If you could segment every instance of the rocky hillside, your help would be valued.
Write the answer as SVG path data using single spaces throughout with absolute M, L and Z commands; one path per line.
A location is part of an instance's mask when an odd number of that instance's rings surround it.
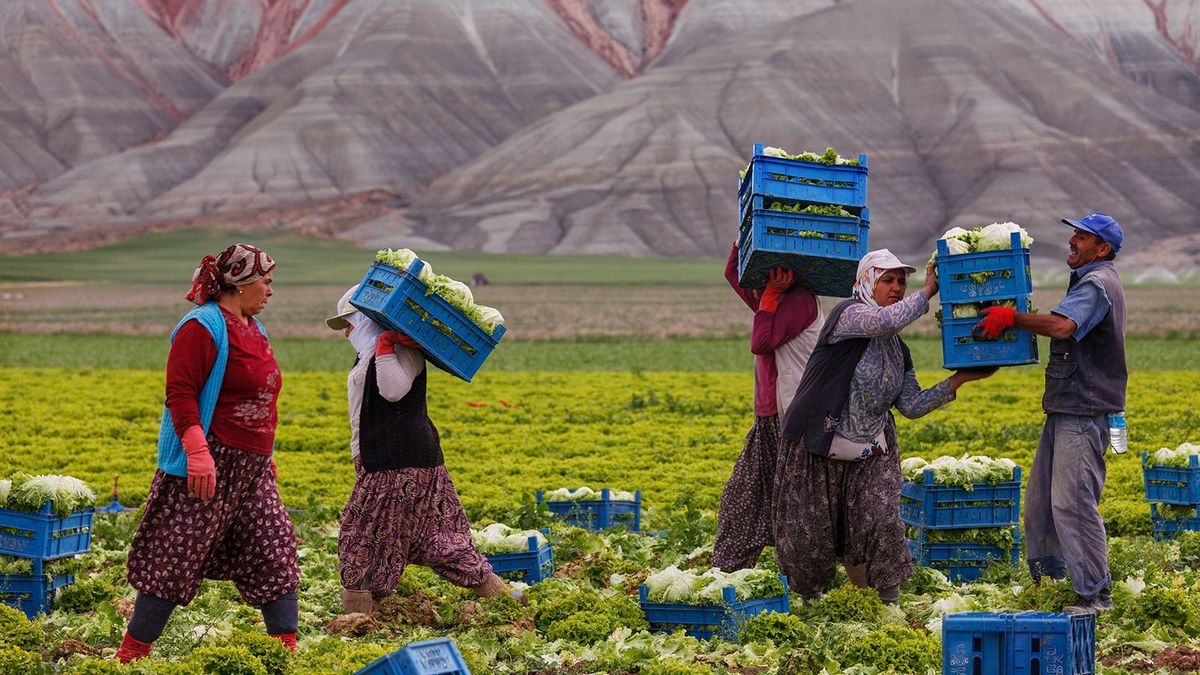
M 11 0 L 0 5 L 0 141 L 0 248 L 7 252 L 51 248 L 201 221 L 283 227 L 320 221 L 322 230 L 374 243 L 562 253 L 723 256 L 734 234 L 735 177 L 756 141 L 799 151 L 833 145 L 844 153 L 871 156 L 872 245 L 920 255 L 943 228 L 1009 219 L 1025 223 L 1051 254 L 1063 246 L 1058 216 L 1106 209 L 1127 225 L 1130 252 L 1194 232 L 1200 209 L 1200 72 L 1195 41 L 1200 15 L 1189 0 L 911 0 L 507 0 Z

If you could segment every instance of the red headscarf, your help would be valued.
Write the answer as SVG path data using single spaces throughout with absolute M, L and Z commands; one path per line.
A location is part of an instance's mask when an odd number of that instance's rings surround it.
M 239 286 L 251 283 L 265 276 L 273 270 L 276 264 L 270 256 L 260 249 L 244 243 L 238 243 L 228 247 L 216 257 L 209 255 L 203 258 L 193 274 L 193 285 L 186 299 L 199 305 L 219 296 L 222 286 Z

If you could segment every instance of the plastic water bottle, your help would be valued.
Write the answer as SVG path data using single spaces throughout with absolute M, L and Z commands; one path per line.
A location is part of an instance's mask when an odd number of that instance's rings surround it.
M 1107 419 L 1109 430 L 1110 444 L 1114 452 L 1121 455 L 1127 451 L 1127 437 L 1126 420 L 1124 411 L 1120 411 L 1108 414 Z

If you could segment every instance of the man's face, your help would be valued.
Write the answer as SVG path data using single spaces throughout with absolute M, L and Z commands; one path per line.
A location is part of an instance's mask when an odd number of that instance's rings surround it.
M 1111 246 L 1090 232 L 1076 228 L 1068 242 L 1069 250 L 1066 262 L 1071 269 L 1075 269 L 1107 257 L 1111 251 Z

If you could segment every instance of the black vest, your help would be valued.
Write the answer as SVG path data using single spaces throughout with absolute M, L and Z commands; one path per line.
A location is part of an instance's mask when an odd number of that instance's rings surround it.
M 379 394 L 377 383 L 376 361 L 373 356 L 366 372 L 360 416 L 359 438 L 360 454 L 364 470 L 370 472 L 407 468 L 427 468 L 441 466 L 444 462 L 437 430 L 427 413 L 426 400 L 427 367 L 415 378 L 408 393 L 397 402 L 389 401 Z
M 1127 377 L 1125 354 L 1125 300 L 1122 286 L 1112 261 L 1106 261 L 1079 279 L 1073 276 L 1069 288 L 1085 281 L 1100 283 L 1111 303 L 1110 311 L 1082 340 L 1076 341 L 1073 337 L 1051 340 L 1050 355 L 1046 370 L 1043 408 L 1045 412 L 1089 416 L 1094 416 L 1125 410 Z

